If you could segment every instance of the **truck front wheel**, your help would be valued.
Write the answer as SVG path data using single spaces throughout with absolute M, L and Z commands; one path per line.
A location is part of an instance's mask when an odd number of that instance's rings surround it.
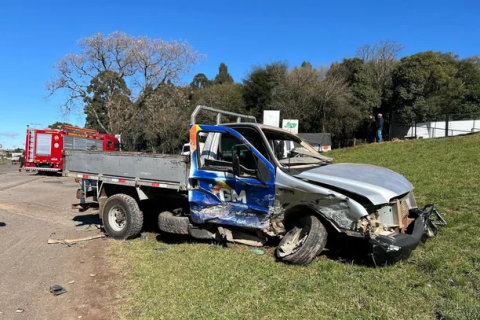
M 283 262 L 299 265 L 306 265 L 313 261 L 322 251 L 326 244 L 328 232 L 321 222 L 318 217 L 312 214 L 303 214 L 290 223 L 290 225 L 287 234 L 283 237 L 276 250 L 276 255 L 279 260 Z
M 117 194 L 107 198 L 103 211 L 103 225 L 108 235 L 116 239 L 123 240 L 136 237 L 141 232 L 143 225 L 143 214 L 134 198 L 125 194 Z

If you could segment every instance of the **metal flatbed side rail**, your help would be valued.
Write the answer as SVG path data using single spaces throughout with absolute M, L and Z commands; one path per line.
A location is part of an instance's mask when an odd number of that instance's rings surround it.
M 123 185 L 136 187 L 139 186 L 157 187 L 158 188 L 170 189 L 179 191 L 188 189 L 186 185 L 173 182 L 160 181 L 150 180 L 135 178 L 129 178 L 106 176 L 101 175 L 103 174 L 89 174 L 78 172 L 69 172 L 64 175 L 68 177 L 96 180 L 111 184 Z
M 221 120 L 221 116 L 224 115 L 232 116 L 237 118 L 237 122 L 240 123 L 242 118 L 249 119 L 253 120 L 253 122 L 256 122 L 256 118 L 253 116 L 240 114 L 222 110 L 210 107 L 199 105 L 195 108 L 195 109 L 191 116 L 191 125 L 197 124 L 196 123 L 196 118 L 198 114 L 199 114 L 201 110 L 205 110 L 217 113 L 216 124 L 219 125 L 222 123 Z

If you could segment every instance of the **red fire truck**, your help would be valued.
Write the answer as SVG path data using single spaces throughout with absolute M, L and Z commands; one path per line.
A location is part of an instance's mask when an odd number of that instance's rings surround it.
M 68 149 L 114 151 L 119 150 L 120 146 L 119 140 L 113 136 L 99 133 L 94 130 L 65 125 L 58 129 L 37 129 L 27 128 L 25 151 L 25 167 L 26 171 L 38 171 L 61 172 L 63 167 L 63 150 Z

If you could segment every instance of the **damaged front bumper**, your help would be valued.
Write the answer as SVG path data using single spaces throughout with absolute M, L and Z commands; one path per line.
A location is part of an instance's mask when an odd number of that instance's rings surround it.
M 435 204 L 430 204 L 421 209 L 410 209 L 410 215 L 415 219 L 410 225 L 405 233 L 399 233 L 393 236 L 373 235 L 369 238 L 373 248 L 372 255 L 374 262 L 376 265 L 388 263 L 393 263 L 409 257 L 412 252 L 418 245 L 421 241 L 425 242 L 427 238 L 434 237 L 437 233 L 437 226 L 442 226 L 446 225 L 446 221 L 441 216 L 435 208 Z

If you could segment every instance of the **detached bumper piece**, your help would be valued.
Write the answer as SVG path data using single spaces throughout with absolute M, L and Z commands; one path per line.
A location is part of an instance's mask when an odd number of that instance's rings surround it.
M 424 242 L 429 238 L 436 236 L 438 230 L 438 226 L 445 226 L 447 223 L 435 208 L 435 204 L 430 204 L 421 209 L 410 209 L 409 216 L 415 219 L 408 228 L 405 233 L 399 233 L 392 237 L 379 235 L 373 237 L 369 240 L 373 247 L 372 256 L 375 264 L 380 265 L 397 262 L 397 261 L 408 258 L 412 252 L 418 245 L 421 241 Z

